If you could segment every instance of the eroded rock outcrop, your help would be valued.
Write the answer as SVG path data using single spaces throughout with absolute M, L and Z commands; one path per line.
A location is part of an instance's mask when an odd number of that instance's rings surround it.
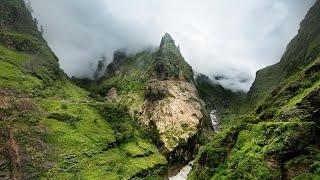
M 179 144 L 187 142 L 189 138 L 193 137 L 197 132 L 197 128 L 203 115 L 202 114 L 200 101 L 196 87 L 191 83 L 183 81 L 175 81 L 169 80 L 165 81 L 151 80 L 147 85 L 145 95 L 147 99 L 144 103 L 142 120 L 145 124 L 154 126 L 157 130 L 166 150 L 170 152 L 174 150 Z
M 158 134 L 158 141 L 162 142 L 161 148 L 164 153 L 167 154 L 177 150 L 181 151 L 181 146 L 182 146 L 191 142 L 187 142 L 196 135 L 203 116 L 201 109 L 202 107 L 196 86 L 194 85 L 193 72 L 192 68 L 184 59 L 174 41 L 167 32 L 163 37 L 158 51 L 155 58 L 154 71 L 155 75 L 146 83 L 145 94 L 145 100 L 143 104 L 142 123 L 154 129 Z

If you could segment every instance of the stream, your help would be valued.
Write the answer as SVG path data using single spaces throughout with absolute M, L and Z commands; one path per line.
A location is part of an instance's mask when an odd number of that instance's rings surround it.
M 189 165 L 184 166 L 179 172 L 177 175 L 169 177 L 169 180 L 186 180 L 188 175 L 190 172 L 192 168 L 192 166 L 194 162 L 195 161 L 192 161 L 187 164 Z

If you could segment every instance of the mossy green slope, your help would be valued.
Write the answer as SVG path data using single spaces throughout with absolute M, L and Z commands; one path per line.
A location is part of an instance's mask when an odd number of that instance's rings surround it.
M 264 103 L 247 114 L 238 119 L 238 122 L 215 136 L 212 142 L 205 146 L 199 151 L 194 168 L 189 178 L 192 179 L 221 179 L 219 178 L 234 179 L 240 178 L 249 179 L 272 179 L 308 177 L 309 178 L 319 178 L 319 132 L 320 82 L 319 80 L 320 72 L 313 70 L 320 64 L 320 58 L 316 58 L 315 62 L 293 76 L 282 84 L 279 89 L 270 94 Z
M 264 98 L 254 107 L 235 121 L 233 121 L 233 125 L 216 135 L 210 143 L 200 149 L 196 159 L 195 165 L 188 179 L 299 179 L 320 179 L 319 165 L 320 159 L 319 129 L 320 89 L 320 59 L 319 54 L 309 58 L 309 63 L 301 63 L 301 66 L 296 67 L 295 73 L 286 74 L 284 79 L 277 83 L 277 87 L 269 91 L 269 87 L 260 87 L 261 92 L 265 93 Z M 319 1 L 313 6 L 303 23 L 308 22 L 317 23 L 311 19 L 319 16 L 319 11 L 315 12 L 315 9 L 319 7 Z M 268 79 L 274 83 L 274 79 L 267 76 L 264 78 Z M 299 52 L 290 52 L 299 54 L 301 48 L 298 48 L 294 50 Z M 320 31 L 311 33 L 314 35 L 319 34 Z M 256 84 L 263 83 L 257 79 Z M 317 54 L 316 52 L 310 51 L 311 54 Z
M 314 6 L 310 10 L 300 25 L 300 29 L 297 36 L 293 39 L 287 47 L 286 51 L 279 63 L 268 67 L 258 71 L 256 75 L 256 79 L 248 94 L 248 97 L 251 105 L 254 105 L 262 100 L 274 89 L 283 81 L 295 73 L 299 71 L 304 67 L 308 65 L 318 57 L 320 53 L 320 33 L 319 35 L 320 27 L 319 23 L 320 19 L 320 1 L 317 0 Z
M 136 124 L 126 107 L 117 103 L 107 103 L 89 97 L 90 93 L 74 84 L 63 72 L 59 67 L 58 59 L 52 52 L 38 31 L 36 25 L 22 0 L 2 0 L 0 4 L 1 13 L 0 18 L 0 179 L 114 179 L 145 178 L 157 179 L 162 177 L 165 170 L 166 160 L 158 151 L 148 138 L 146 138 L 140 130 L 140 126 Z M 124 90 L 129 91 L 131 87 L 137 87 L 133 85 Z

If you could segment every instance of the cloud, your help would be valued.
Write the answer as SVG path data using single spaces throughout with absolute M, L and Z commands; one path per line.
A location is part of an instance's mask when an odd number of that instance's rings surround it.
M 46 0 L 31 0 L 34 12 L 33 14 L 45 28 L 45 37 L 49 44 L 60 59 L 61 66 L 68 75 L 82 77 L 92 74 L 91 65 L 97 63 L 100 56 L 105 55 L 110 62 L 114 50 L 121 48 L 128 48 L 132 50 L 138 50 L 147 46 L 157 46 L 160 42 L 160 38 L 165 32 L 169 32 L 180 46 L 182 52 L 186 59 L 193 67 L 195 71 L 207 74 L 211 77 L 216 76 L 224 76 L 220 82 L 223 86 L 236 90 L 248 90 L 254 80 L 255 72 L 259 69 L 278 62 L 285 49 L 286 45 L 297 32 L 301 20 L 312 5 L 314 0 L 303 1 L 299 0 L 241 0 L 237 1 L 231 0 L 202 0 L 198 1 L 184 0 L 124 0 L 120 1 L 114 0 L 56 0 L 52 1 Z

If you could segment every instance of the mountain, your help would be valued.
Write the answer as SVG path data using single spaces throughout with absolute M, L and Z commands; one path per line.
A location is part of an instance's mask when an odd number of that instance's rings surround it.
M 284 54 L 279 63 L 274 65 L 270 66 L 258 71 L 256 75 L 256 79 L 251 88 L 248 94 L 248 97 L 251 104 L 255 104 L 261 101 L 269 93 L 280 85 L 284 81 L 292 75 L 296 73 L 311 63 L 319 56 L 320 52 L 319 43 L 320 45 L 320 37 L 319 33 L 320 29 L 320 24 L 318 23 L 320 20 L 320 2 L 316 1 L 315 5 L 311 8 L 309 12 L 301 23 L 299 32 L 297 36 L 290 42 Z
M 240 113 L 241 116 L 234 120 L 232 124 L 213 137 L 212 141 L 200 149 L 197 155 L 193 169 L 187 179 L 319 179 L 320 169 L 319 129 L 320 89 L 320 57 L 319 50 L 320 46 L 319 41 L 320 33 L 319 29 L 320 11 L 320 1 L 317 1 L 311 9 L 301 24 L 301 28 L 298 34 L 290 43 L 285 53 L 280 62 L 274 65 L 258 71 L 256 79 L 248 95 L 248 102 L 244 102 L 242 106 L 250 107 L 248 112 Z
M 163 36 L 163 37 L 161 41 L 160 47 L 157 53 L 155 63 L 155 69 L 157 78 L 162 80 L 165 79 L 176 79 L 189 81 L 193 81 L 193 71 L 190 65 L 185 61 L 180 52 L 180 49 L 176 46 L 174 41 L 171 36 L 167 33 Z
M 31 16 L 22 0 L 0 0 L 0 136 L 0 179 L 76 179 L 80 178 L 87 179 L 103 179 L 107 177 L 111 179 L 123 179 L 147 177 L 154 179 L 165 177 L 167 166 L 167 160 L 158 150 L 150 138 L 146 136 L 125 105 L 114 102 L 100 101 L 92 97 L 92 93 L 74 84 L 63 72 L 59 67 L 58 59 L 50 49 L 38 30 L 36 22 Z
M 106 66 L 104 58 L 99 62 L 94 80 L 70 78 L 59 68 L 59 61 L 46 42 L 39 31 L 37 21 L 33 19 L 23 0 L 0 0 L 0 179 L 163 179 L 179 170 L 180 166 L 194 160 L 194 164 L 188 179 L 319 179 L 320 169 L 319 119 L 320 115 L 320 66 L 319 39 L 320 1 L 316 2 L 303 21 L 298 34 L 290 43 L 284 55 L 279 63 L 259 71 L 256 79 L 248 94 L 230 91 L 204 75 L 194 75 L 192 67 L 186 61 L 172 37 L 167 33 L 163 36 L 159 47 L 147 49 L 132 54 L 125 49 L 120 49 L 114 52 L 113 61 Z M 214 127 L 219 120 L 219 129 Z
M 129 108 L 132 115 L 144 126 L 162 154 L 166 155 L 170 163 L 192 159 L 195 150 L 198 143 L 197 139 L 201 138 L 204 142 L 207 138 L 199 126 L 209 118 L 204 118 L 203 111 L 204 107 L 199 97 L 197 88 L 194 83 L 192 68 L 184 59 L 174 41 L 167 32 L 162 38 L 159 48 L 152 50 L 146 50 L 136 54 L 130 55 L 123 50 L 119 50 L 114 53 L 114 58 L 112 63 L 108 65 L 105 75 L 96 82 L 93 89 L 102 96 L 106 96 L 109 100 L 126 104 Z M 109 94 L 117 94 L 114 98 L 110 98 Z M 170 156 L 175 158 L 171 160 Z
M 22 0 L 2 0 L 0 4 L 0 9 L 2 13 L 0 17 L 0 141 L 0 179 L 75 179 L 79 178 L 88 179 L 125 179 L 136 178 L 163 179 L 167 173 L 168 167 L 179 162 L 183 163 L 192 159 L 199 144 L 203 144 L 208 141 L 211 131 L 205 127 L 200 128 L 204 119 L 203 107 L 194 82 L 192 68 L 185 60 L 169 34 L 165 34 L 158 49 L 148 49 L 135 54 L 130 54 L 124 50 L 115 51 L 113 62 L 109 64 L 103 76 L 97 80 L 70 79 L 59 67 L 59 60 L 50 49 L 38 29 L 36 21 L 30 14 L 27 8 Z

